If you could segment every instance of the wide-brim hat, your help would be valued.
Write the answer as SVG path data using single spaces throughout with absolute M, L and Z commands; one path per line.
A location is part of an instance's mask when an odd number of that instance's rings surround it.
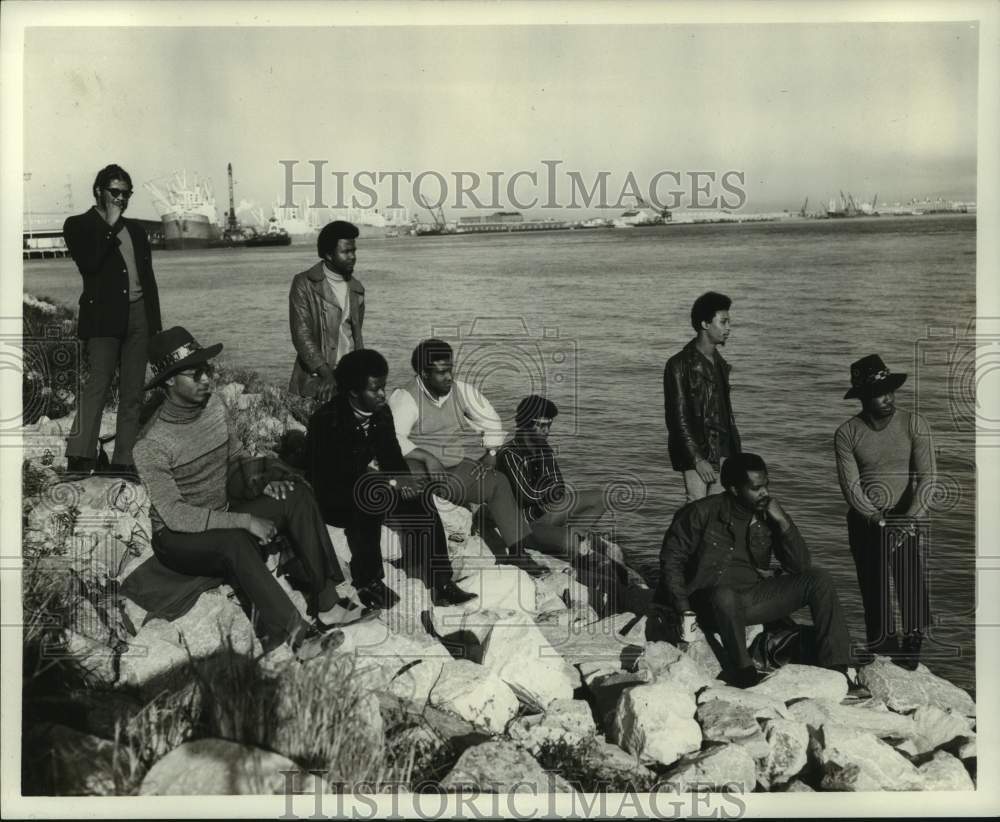
M 856 361 L 851 367 L 851 388 L 844 394 L 844 399 L 871 397 L 894 391 L 902 385 L 907 379 L 907 373 L 892 373 L 878 354 L 870 354 Z
M 153 372 L 153 377 L 143 389 L 147 391 L 159 385 L 168 378 L 180 372 L 209 361 L 222 351 L 223 345 L 219 343 L 203 348 L 187 330 L 180 326 L 176 326 L 157 333 L 150 339 L 148 349 L 148 359 Z

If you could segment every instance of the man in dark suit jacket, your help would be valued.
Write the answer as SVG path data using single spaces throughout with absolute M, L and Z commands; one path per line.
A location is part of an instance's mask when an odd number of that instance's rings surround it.
M 122 217 L 132 193 L 131 175 L 114 163 L 98 172 L 93 188 L 96 205 L 85 213 L 67 218 L 63 230 L 66 245 L 83 278 L 83 291 L 79 303 L 78 336 L 85 341 L 88 365 L 88 376 L 79 393 L 76 416 L 66 450 L 69 472 L 87 474 L 96 470 L 101 417 L 116 369 L 121 373 L 112 473 L 135 474 L 132 449 L 138 434 L 149 337 L 162 330 L 158 294 L 152 267 L 150 244 L 140 224 Z
M 392 415 L 384 394 L 389 365 L 377 351 L 364 349 L 348 353 L 338 363 L 334 374 L 339 393 L 315 411 L 308 424 L 306 473 L 327 524 L 344 528 L 351 554 L 350 571 L 361 602 L 368 608 L 391 608 L 399 598 L 384 585 L 381 546 L 381 526 L 385 523 L 397 530 L 403 543 L 403 557 L 409 573 L 421 579 L 429 587 L 435 604 L 458 604 L 476 597 L 458 588 L 453 581 L 446 536 L 429 487 L 412 476 L 398 444 Z

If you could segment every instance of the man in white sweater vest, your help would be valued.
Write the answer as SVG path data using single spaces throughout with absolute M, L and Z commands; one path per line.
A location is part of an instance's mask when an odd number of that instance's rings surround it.
M 485 528 L 483 538 L 495 549 L 505 549 L 508 555 L 521 556 L 523 537 L 527 531 L 519 514 L 518 506 L 507 478 L 495 470 L 497 450 L 505 439 L 501 421 L 491 404 L 473 385 L 453 379 L 454 353 L 448 342 L 432 338 L 419 343 L 411 356 L 414 377 L 391 394 L 389 402 L 401 451 L 414 473 L 430 475 L 442 488 L 435 492 L 457 504 L 481 503 L 486 505 L 498 532 L 494 534 Z

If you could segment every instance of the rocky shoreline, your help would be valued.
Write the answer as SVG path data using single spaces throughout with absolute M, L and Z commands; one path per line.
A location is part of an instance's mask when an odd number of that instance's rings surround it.
M 911 673 L 881 658 L 857 672 L 866 694 L 852 693 L 839 673 L 802 665 L 786 665 L 753 688 L 741 690 L 722 685 L 714 653 L 703 639 L 680 648 L 658 639 L 647 614 L 652 591 L 633 573 L 621 612 L 602 619 L 570 563 L 530 551 L 546 573 L 536 577 L 499 562 L 472 529 L 468 510 L 439 502 L 459 586 L 480 595 L 465 606 L 433 607 L 428 590 L 397 567 L 399 552 L 393 532 L 383 529 L 386 583 L 401 600 L 376 620 L 345 628 L 346 643 L 328 656 L 301 666 L 283 647 L 264 656 L 247 617 L 228 585 L 204 592 L 187 614 L 171 622 L 150 618 L 137 604 L 117 595 L 120 584 L 151 555 L 148 496 L 140 483 L 104 477 L 62 482 L 64 438 L 72 416 L 53 420 L 43 417 L 24 428 L 23 515 L 25 630 L 23 792 L 63 795 L 282 793 L 289 788 L 287 771 L 303 770 L 293 789 L 312 793 L 317 778 L 331 791 L 359 782 L 392 784 L 401 789 L 504 791 L 529 785 L 540 791 L 766 791 L 975 790 L 976 706 L 969 694 L 921 666 Z M 276 389 L 248 394 L 243 384 L 231 381 L 217 389 L 257 452 L 274 449 L 283 433 L 304 427 L 281 403 Z M 345 570 L 348 549 L 342 531 L 330 529 Z M 279 578 L 304 614 L 305 599 Z M 105 413 L 104 428 L 113 430 L 113 414 Z

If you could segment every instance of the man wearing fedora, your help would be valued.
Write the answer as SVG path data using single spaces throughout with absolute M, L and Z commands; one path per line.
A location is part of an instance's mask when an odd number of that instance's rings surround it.
M 222 349 L 221 343 L 203 349 L 183 327 L 172 327 L 150 339 L 150 362 L 154 375 L 147 388 L 162 387 L 166 398 L 143 428 L 134 449 L 137 471 L 151 498 L 152 549 L 162 565 L 180 574 L 222 577 L 247 599 L 257 613 L 256 626 L 266 650 L 286 641 L 301 660 L 312 657 L 344 640 L 340 632 L 324 633 L 326 619 L 350 615 L 359 608 L 338 595 L 337 586 L 344 578 L 324 523 L 310 489 L 279 461 L 246 457 L 222 399 L 211 391 L 211 361 Z M 287 537 L 297 560 L 298 584 L 306 589 L 309 615 L 316 623 L 306 622 L 264 563 L 262 548 L 272 543 L 280 532 Z
M 923 636 L 929 623 L 929 601 L 925 563 L 921 550 L 936 471 L 934 450 L 929 425 L 920 415 L 895 407 L 895 391 L 905 382 L 907 374 L 891 372 L 878 354 L 870 354 L 851 365 L 851 387 L 843 398 L 860 400 L 861 411 L 841 425 L 835 433 L 835 449 L 840 487 L 849 507 L 847 515 L 848 535 L 863 601 L 869 652 L 885 654 L 911 670 L 917 666 Z M 890 575 L 894 583 L 903 625 L 902 642 L 897 636 L 889 585 Z
M 336 392 L 337 388 L 334 372 L 338 360 L 351 351 L 363 348 L 362 328 L 365 311 L 365 289 L 361 282 L 353 277 L 356 260 L 356 240 L 360 231 L 350 222 L 336 220 L 324 226 L 317 239 L 317 251 L 321 261 L 294 277 L 289 294 L 289 318 L 291 335 L 297 355 L 289 385 L 289 393 L 314 398 L 318 404 L 326 403 Z
M 141 224 L 123 217 L 133 191 L 129 173 L 114 163 L 99 171 L 92 187 L 96 205 L 84 213 L 67 218 L 63 228 L 66 245 L 83 279 L 83 292 L 79 302 L 78 337 L 85 342 L 89 373 L 80 391 L 77 410 L 65 452 L 70 473 L 89 474 L 98 468 L 97 452 L 101 418 L 116 369 L 119 373 L 119 392 L 114 453 L 111 460 L 111 473 L 134 474 L 132 448 L 138 433 L 149 337 L 161 329 L 158 293 L 152 267 L 149 240 Z

